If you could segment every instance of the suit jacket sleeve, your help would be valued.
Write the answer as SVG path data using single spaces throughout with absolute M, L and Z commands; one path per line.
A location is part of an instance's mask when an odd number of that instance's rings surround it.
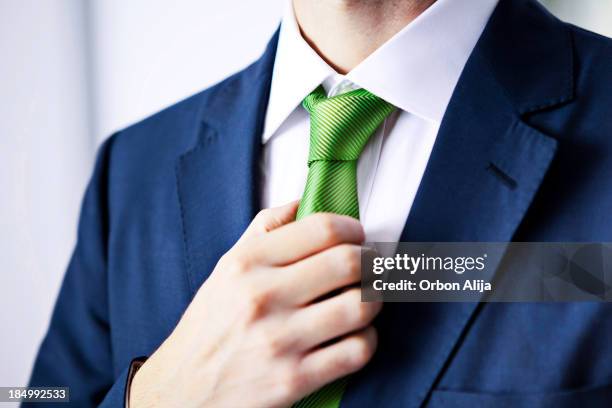
M 110 137 L 99 150 L 93 175 L 88 186 L 82 205 L 76 246 L 61 287 L 60 293 L 53 312 L 50 326 L 36 358 L 29 386 L 70 386 L 70 403 L 76 406 L 92 406 L 100 404 L 111 406 L 121 406 L 123 402 L 127 367 L 115 367 L 112 359 L 109 314 L 107 268 L 107 244 L 109 233 L 108 179 L 111 145 L 115 137 Z

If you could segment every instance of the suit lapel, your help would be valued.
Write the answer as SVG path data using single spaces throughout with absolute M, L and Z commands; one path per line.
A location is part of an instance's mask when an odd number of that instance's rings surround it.
M 526 118 L 538 110 L 551 107 L 572 99 L 571 74 L 571 47 L 560 25 L 531 1 L 502 0 L 469 59 L 448 107 L 426 170 L 400 241 L 427 242 L 511 241 L 538 189 L 555 154 L 558 141 L 527 125 Z M 416 407 L 422 405 L 452 357 L 470 323 L 476 317 L 477 303 L 387 303 L 377 323 L 380 336 L 378 352 L 370 365 L 351 380 L 342 404 L 347 407 L 372 406 Z M 507 42 L 524 45 L 519 49 Z M 533 81 L 518 82 L 517 77 Z
M 263 56 L 255 63 L 240 73 L 228 79 L 210 90 L 202 105 L 202 120 L 198 127 L 195 145 L 178 159 L 176 167 L 177 188 L 181 212 L 188 281 L 193 295 L 211 272 L 218 260 L 237 240 L 251 220 L 258 208 L 258 164 L 262 127 L 267 104 L 278 31 L 270 41 Z

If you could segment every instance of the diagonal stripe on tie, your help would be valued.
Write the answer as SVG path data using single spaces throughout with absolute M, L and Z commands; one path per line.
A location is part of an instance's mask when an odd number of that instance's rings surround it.
M 309 170 L 305 190 L 297 214 L 298 219 L 315 212 L 330 212 L 359 218 L 359 209 L 357 193 L 356 163 L 368 140 L 384 120 L 395 108 L 387 102 L 363 89 L 359 89 L 329 98 L 326 97 L 324 89 L 320 86 L 303 100 L 303 106 L 310 112 L 310 147 L 308 163 Z

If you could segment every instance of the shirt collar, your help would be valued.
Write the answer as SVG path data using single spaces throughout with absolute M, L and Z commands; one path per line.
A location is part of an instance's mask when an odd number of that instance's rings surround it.
M 414 114 L 439 125 L 462 71 L 498 0 L 437 0 L 435 3 L 347 74 L 344 79 L 377 95 L 402 110 Z M 288 0 L 281 25 L 278 45 L 273 72 L 270 96 L 264 127 L 263 143 L 270 139 L 282 124 L 308 94 L 322 83 L 338 83 L 342 78 L 308 44 L 302 37 L 294 15 L 292 1 Z

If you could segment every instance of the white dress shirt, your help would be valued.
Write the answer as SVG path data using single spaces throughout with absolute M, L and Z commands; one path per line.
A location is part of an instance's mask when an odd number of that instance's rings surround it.
M 263 134 L 262 181 L 262 208 L 275 207 L 300 198 L 303 192 L 308 171 L 307 162 L 309 147 L 309 115 L 300 102 L 313 90 L 322 83 L 329 97 L 355 88 L 363 88 L 389 102 L 398 108 L 383 124 L 370 139 L 358 161 L 357 172 L 360 217 L 368 242 L 398 242 L 427 165 L 444 114 L 460 75 L 498 0 L 439 0 L 369 56 L 346 75 L 337 74 L 307 43 L 301 35 L 294 14 L 291 0 L 288 1 L 281 25 Z

